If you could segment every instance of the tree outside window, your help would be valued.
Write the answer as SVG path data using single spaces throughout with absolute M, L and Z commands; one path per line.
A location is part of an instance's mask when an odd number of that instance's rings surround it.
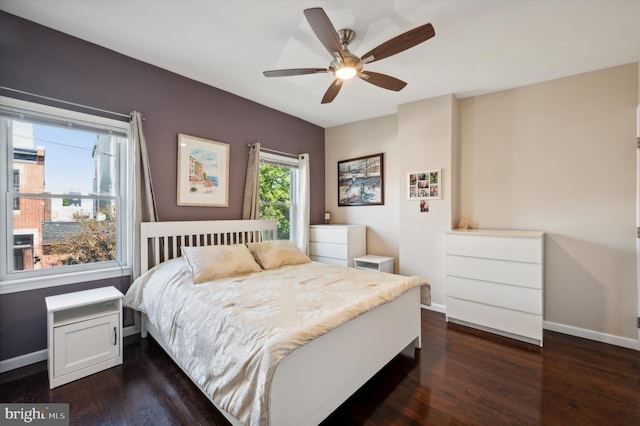
M 291 182 L 294 178 L 297 170 L 288 165 L 274 164 L 266 162 L 262 162 L 260 168 L 260 219 L 272 219 L 277 221 L 278 231 L 278 239 L 291 239 L 292 235 L 291 231 L 293 212 L 295 206 L 293 202 L 292 189 L 296 184 Z

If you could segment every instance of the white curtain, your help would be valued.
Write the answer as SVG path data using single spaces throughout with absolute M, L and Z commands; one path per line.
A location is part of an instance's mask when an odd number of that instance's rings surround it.
M 310 223 L 310 189 L 309 166 L 309 154 L 300 154 L 299 159 L 298 168 L 299 180 L 297 188 L 298 192 L 297 197 L 298 202 L 297 217 L 295 222 L 297 228 L 295 233 L 296 237 L 296 243 L 301 250 L 307 254 L 308 254 L 309 227 Z
M 242 214 L 242 219 L 259 219 L 259 179 L 260 157 L 260 143 L 256 143 L 250 146 L 246 175 Z
M 134 249 L 133 280 L 140 276 L 141 265 L 140 252 L 141 243 L 140 238 L 140 224 L 143 222 L 153 222 L 157 221 L 157 212 L 150 172 L 149 162 L 146 144 L 142 126 L 143 121 L 140 113 L 135 111 L 131 113 L 133 128 L 133 133 L 135 157 L 135 202 Z

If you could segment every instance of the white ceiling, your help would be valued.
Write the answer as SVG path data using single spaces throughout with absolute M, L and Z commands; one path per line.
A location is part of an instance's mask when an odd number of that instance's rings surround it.
M 299 1 L 177 0 L 0 0 L 0 9 L 295 116 L 324 127 L 395 113 L 399 104 L 452 93 L 461 98 L 633 62 L 640 61 L 640 0 L 493 0 Z M 303 9 L 322 6 L 336 28 L 351 28 L 357 32 L 356 40 L 349 46 L 352 52 L 360 55 L 390 38 L 430 21 L 437 32 L 434 38 L 411 49 L 367 66 L 369 70 L 389 74 L 409 83 L 401 92 L 387 91 L 358 79 L 348 80 L 332 104 L 321 105 L 320 100 L 333 79 L 330 73 L 266 79 L 261 71 L 282 68 L 327 67 L 331 58 L 314 35 L 303 15 Z

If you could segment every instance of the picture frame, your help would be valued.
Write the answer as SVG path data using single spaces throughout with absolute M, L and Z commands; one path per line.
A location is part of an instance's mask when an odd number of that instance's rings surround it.
M 338 161 L 338 206 L 359 206 L 384 205 L 384 157 L 382 153 L 360 157 L 346 160 Z
M 434 169 L 416 172 L 409 172 L 407 175 L 407 199 L 410 200 L 435 199 L 441 199 L 442 193 L 442 176 L 441 169 Z
M 228 207 L 229 159 L 229 144 L 178 133 L 177 201 L 177 205 L 184 206 Z

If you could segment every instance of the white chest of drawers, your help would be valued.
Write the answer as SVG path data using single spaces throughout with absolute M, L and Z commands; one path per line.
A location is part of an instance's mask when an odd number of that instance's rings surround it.
M 446 272 L 447 276 L 446 309 L 447 320 L 535 344 L 543 345 L 543 259 L 544 233 L 537 231 L 480 230 L 468 230 L 464 231 L 452 230 L 446 234 Z
M 309 250 L 310 258 L 315 261 L 347 267 L 354 267 L 354 258 L 366 255 L 366 226 L 362 225 L 339 225 L 310 225 Z

